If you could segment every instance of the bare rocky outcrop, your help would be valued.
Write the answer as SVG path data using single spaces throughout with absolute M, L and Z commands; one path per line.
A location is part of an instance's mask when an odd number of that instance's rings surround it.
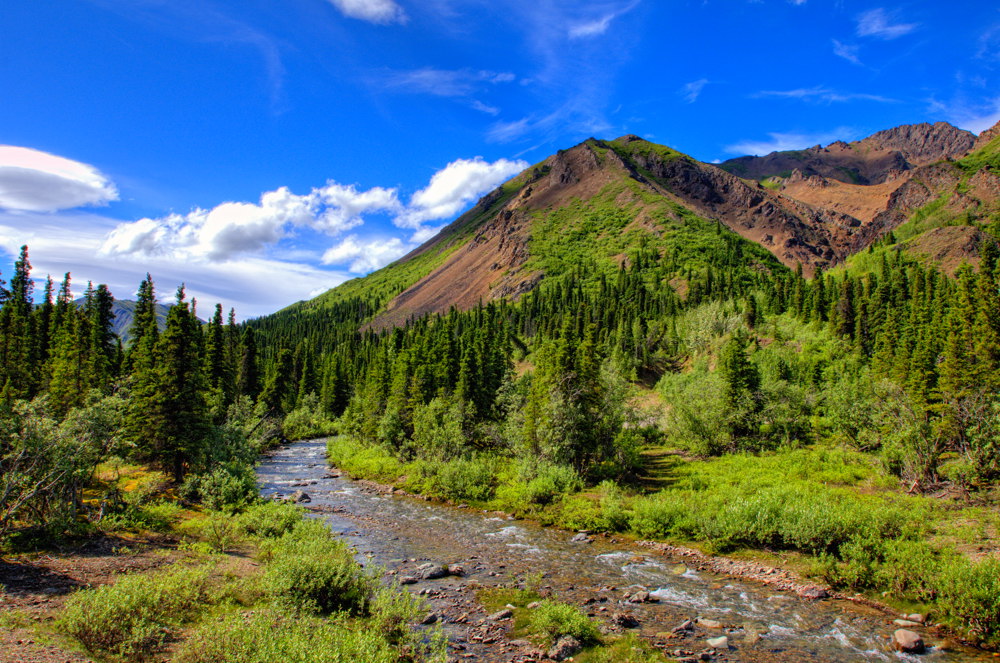
M 990 128 L 982 132 L 977 139 L 973 149 L 977 150 L 981 149 L 1000 135 L 1000 122 L 999 122 Z
M 803 150 L 782 151 L 760 156 L 745 156 L 723 162 L 720 167 L 739 176 L 758 180 L 774 176 L 787 177 L 797 169 L 805 177 L 817 176 L 850 184 L 872 185 L 898 178 L 902 172 L 943 160 L 958 158 L 968 153 L 978 141 L 975 135 L 944 122 L 905 125 L 877 132 L 861 140 L 852 142 L 836 141 L 826 146 L 817 145 Z

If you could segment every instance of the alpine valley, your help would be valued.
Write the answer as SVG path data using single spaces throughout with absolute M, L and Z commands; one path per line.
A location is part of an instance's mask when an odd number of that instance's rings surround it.
M 1000 648 L 1000 125 L 976 135 L 942 122 L 894 127 L 857 140 L 708 164 L 633 135 L 584 141 L 536 163 L 497 188 L 417 249 L 378 271 L 244 324 L 219 309 L 201 325 L 183 290 L 159 325 L 153 279 L 143 281 L 135 301 L 120 309 L 102 285 L 73 307 L 69 279 L 34 298 L 27 247 L 14 266 L 0 313 L 0 451 L 0 541 L 12 552 L 103 531 L 119 546 L 166 550 L 137 556 L 142 569 L 178 562 L 168 574 L 145 574 L 59 599 L 49 634 L 104 660 L 252 661 L 265 640 L 272 660 L 316 660 L 287 653 L 326 647 L 364 661 L 442 660 L 465 652 L 426 634 L 433 620 L 356 563 L 347 546 L 288 504 L 259 500 L 254 464 L 259 454 L 289 442 L 325 438 L 330 464 L 368 486 L 504 514 L 618 541 L 649 540 L 683 548 L 705 567 L 756 578 L 779 573 L 803 597 L 847 597 L 887 622 L 906 614 L 893 644 L 904 651 Z M 740 657 L 742 625 L 696 646 L 713 621 L 624 637 L 627 619 L 551 598 L 552 589 L 528 574 L 477 589 L 476 602 L 499 611 L 476 627 L 509 620 L 508 649 L 474 650 L 485 660 L 528 660 L 532 650 L 561 661 L 575 645 L 590 662 Z M 30 609 L 10 626 L 30 632 Z

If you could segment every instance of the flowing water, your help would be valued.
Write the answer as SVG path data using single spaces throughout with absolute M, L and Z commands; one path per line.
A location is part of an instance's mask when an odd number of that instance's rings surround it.
M 727 628 L 707 635 L 728 635 L 732 647 L 724 659 L 748 661 L 934 661 L 978 661 L 993 657 L 975 650 L 950 647 L 947 651 L 933 647 L 921 657 L 893 652 L 890 637 L 896 627 L 886 615 L 838 600 L 810 601 L 757 584 L 685 569 L 678 562 L 629 543 L 615 542 L 597 536 L 591 543 L 571 542 L 573 533 L 478 511 L 448 506 L 409 497 L 378 494 L 347 478 L 326 476 L 325 443 L 321 440 L 295 443 L 265 458 L 257 470 L 263 496 L 288 495 L 301 488 L 312 500 L 309 506 L 327 511 L 318 515 L 355 547 L 361 560 L 404 573 L 417 559 L 464 566 L 466 573 L 460 582 L 493 585 L 535 575 L 559 597 L 579 605 L 589 598 L 589 610 L 617 611 L 622 593 L 635 586 L 645 587 L 659 602 L 626 606 L 641 621 L 640 633 L 649 636 L 670 630 L 687 619 L 698 617 L 719 621 Z M 423 582 L 415 587 L 436 585 L 454 588 L 456 579 Z M 668 651 L 691 643 L 668 645 Z

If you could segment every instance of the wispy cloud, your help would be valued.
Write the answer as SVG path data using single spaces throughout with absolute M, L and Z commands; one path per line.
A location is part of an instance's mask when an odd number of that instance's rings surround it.
M 697 100 L 705 86 L 711 81 L 705 78 L 690 82 L 684 85 L 679 92 L 683 99 L 688 103 L 693 103 Z
M 832 131 L 813 133 L 785 132 L 776 132 L 768 133 L 768 138 L 764 140 L 746 140 L 723 147 L 725 152 L 738 155 L 766 155 L 772 152 L 802 149 L 820 144 L 825 144 L 838 140 L 848 140 L 856 137 L 857 131 L 847 127 L 840 127 Z
M 825 103 L 838 103 L 854 101 L 869 101 L 881 103 L 898 103 L 898 100 L 878 95 L 862 93 L 841 92 L 821 86 L 788 90 L 767 90 L 756 93 L 753 97 L 762 98 L 766 97 L 794 99 L 810 102 Z
M 595 18 L 579 22 L 572 23 L 567 30 L 567 34 L 570 39 L 576 39 L 596 36 L 604 34 L 610 27 L 612 22 L 617 18 L 635 8 L 639 3 L 636 1 L 616 10 L 606 12 Z
M 369 77 L 374 84 L 386 90 L 446 97 L 467 97 L 490 85 L 513 82 L 517 79 L 514 73 L 467 69 L 441 69 L 429 67 L 410 70 L 390 70 L 378 72 Z
M 393 0 L 328 0 L 345 16 L 378 24 L 401 24 L 406 22 L 408 18 L 404 10 Z
M 964 98 L 960 97 L 944 102 L 932 98 L 928 103 L 930 112 L 936 115 L 944 117 L 956 126 L 978 134 L 1000 122 L 1000 96 L 981 102 L 971 102 Z
M 478 100 L 473 100 L 470 105 L 472 109 L 491 115 L 496 116 L 500 113 L 500 109 L 497 107 L 488 105 Z
M 984 60 L 1000 60 L 1000 22 L 986 29 L 979 37 L 976 58 Z
M 851 63 L 860 66 L 864 66 L 858 55 L 859 51 L 859 47 L 855 45 L 851 45 L 843 43 L 833 38 L 833 51 L 835 55 L 844 59 Z
M 856 34 L 861 37 L 873 37 L 885 40 L 892 40 L 908 34 L 918 28 L 920 24 L 895 22 L 895 16 L 889 13 L 883 8 L 877 8 L 861 13 L 857 18 Z

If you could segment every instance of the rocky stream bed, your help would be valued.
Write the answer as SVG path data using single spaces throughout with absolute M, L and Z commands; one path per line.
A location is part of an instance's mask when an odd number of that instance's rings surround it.
M 306 495 L 302 503 L 356 548 L 360 562 L 384 568 L 389 579 L 426 598 L 429 608 L 425 623 L 439 623 L 449 638 L 452 660 L 522 663 L 545 660 L 549 653 L 509 634 L 513 620 L 503 612 L 489 615 L 476 599 L 477 589 L 536 578 L 542 592 L 581 607 L 609 632 L 632 631 L 656 645 L 667 655 L 681 660 L 752 661 L 984 661 L 994 656 L 946 640 L 932 628 L 857 602 L 844 600 L 781 569 L 701 555 L 688 550 L 650 542 L 637 543 L 543 527 L 496 513 L 445 505 L 398 493 L 377 484 L 352 480 L 326 465 L 324 440 L 294 443 L 271 454 L 257 469 L 263 496 L 286 499 L 298 491 Z M 927 647 L 922 655 L 898 652 L 893 638 L 900 628 L 920 634 Z

